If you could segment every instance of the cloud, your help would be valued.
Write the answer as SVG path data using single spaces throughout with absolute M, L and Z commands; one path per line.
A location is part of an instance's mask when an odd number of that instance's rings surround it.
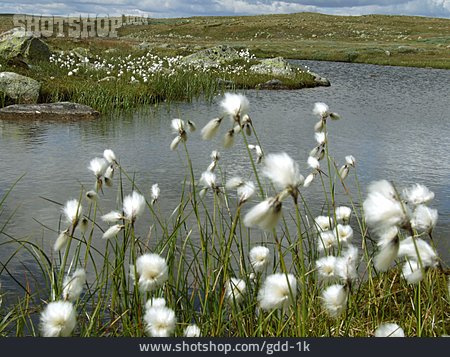
M 305 11 L 344 15 L 379 14 L 393 14 L 426 16 L 450 18 L 450 0 L 61 0 L 57 2 L 50 0 L 2 0 L 0 7 L 0 12 L 9 13 L 50 14 L 55 15 L 96 14 L 100 15 L 141 14 L 153 17 L 182 17 L 212 15 L 242 15 L 292 13 Z

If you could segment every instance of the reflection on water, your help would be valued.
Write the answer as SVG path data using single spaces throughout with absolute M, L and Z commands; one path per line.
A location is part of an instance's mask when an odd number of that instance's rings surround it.
M 301 61 L 315 71 L 329 78 L 333 86 L 295 91 L 248 91 L 253 121 L 266 152 L 286 151 L 300 163 L 301 172 L 307 173 L 306 157 L 314 145 L 313 128 L 316 119 L 310 113 L 315 101 L 327 102 L 332 110 L 341 114 L 343 120 L 330 123 L 330 146 L 339 166 L 350 153 L 356 157 L 358 174 L 363 189 L 371 180 L 387 178 L 402 186 L 417 182 L 425 184 L 437 194 L 432 206 L 439 210 L 440 216 L 435 235 L 439 251 L 446 261 L 450 260 L 450 244 L 448 238 L 450 231 L 450 167 L 447 157 L 450 127 L 449 113 L 450 71 L 323 62 Z M 34 240 L 43 240 L 49 250 L 56 236 L 43 227 L 46 226 L 57 231 L 60 208 L 43 198 L 63 203 L 68 199 L 79 197 L 81 184 L 90 189 L 95 181 L 87 168 L 90 159 L 101 155 L 105 148 L 113 149 L 130 175 L 134 176 L 140 188 L 148 194 L 152 184 L 158 182 L 161 189 L 161 206 L 169 213 L 176 206 L 186 166 L 184 155 L 168 150 L 171 139 L 170 118 L 179 117 L 196 122 L 199 128 L 219 113 L 217 103 L 208 104 L 200 101 L 192 103 L 176 103 L 168 107 L 164 105 L 95 121 L 63 122 L 0 121 L 0 195 L 4 194 L 22 174 L 26 174 L 13 191 L 3 207 L 1 218 L 3 222 L 14 212 L 14 216 L 6 231 L 14 237 L 28 237 Z M 251 173 L 241 139 L 231 150 L 221 149 L 221 137 L 212 142 L 202 142 L 197 132 L 190 135 L 187 145 L 197 174 L 206 169 L 211 151 L 218 148 L 222 154 L 221 164 L 227 175 Z M 115 205 L 117 193 L 114 189 L 105 195 L 105 210 Z M 317 200 L 319 188 L 317 183 L 305 195 Z M 9 256 L 12 248 L 2 248 L 0 259 Z M 323 202 L 317 202 L 314 208 L 317 214 Z M 142 226 L 143 233 L 149 229 Z

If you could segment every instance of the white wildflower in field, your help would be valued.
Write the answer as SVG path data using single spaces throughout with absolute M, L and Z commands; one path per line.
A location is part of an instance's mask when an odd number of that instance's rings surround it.
M 225 93 L 225 97 L 220 104 L 225 113 L 229 115 L 233 120 L 239 121 L 241 116 L 242 116 L 248 111 L 249 105 L 249 101 L 244 95 L 240 94 L 229 93 Z
M 160 189 L 158 184 L 157 183 L 152 185 L 151 190 L 152 204 L 153 204 L 158 200 L 160 193 Z
M 114 223 L 124 218 L 122 214 L 120 212 L 116 211 L 112 211 L 102 216 L 101 215 L 101 219 L 105 222 L 112 223 Z
M 60 250 L 65 247 L 68 242 L 70 238 L 68 231 L 69 230 L 65 230 L 61 232 L 60 232 L 54 244 L 53 248 L 55 252 Z
M 260 306 L 263 310 L 270 310 L 280 308 L 286 308 L 295 301 L 297 290 L 297 283 L 295 277 L 291 274 L 278 273 L 267 276 L 258 294 L 258 299 Z
M 267 247 L 261 246 L 255 246 L 250 250 L 249 255 L 249 259 L 252 267 L 255 272 L 262 272 L 267 265 L 268 265 L 270 258 L 270 251 Z
M 123 201 L 123 210 L 125 218 L 133 222 L 143 213 L 146 204 L 144 196 L 135 191 L 133 191 L 131 195 L 126 196 Z
M 376 329 L 375 333 L 375 337 L 405 337 L 404 331 L 401 327 L 394 323 L 383 323 Z
M 437 222 L 438 218 L 438 210 L 430 208 L 424 205 L 420 204 L 414 210 L 412 216 L 411 222 L 411 226 L 418 231 L 423 232 L 431 232 L 434 228 Z
M 111 164 L 113 163 L 117 163 L 117 159 L 115 153 L 110 149 L 105 149 L 103 153 L 103 156 L 107 162 Z
M 317 216 L 314 221 L 315 221 L 315 225 L 318 227 L 319 231 L 324 231 L 331 230 L 333 226 L 333 220 L 331 217 L 325 216 Z
M 76 301 L 80 296 L 82 292 L 84 284 L 86 283 L 86 273 L 84 269 L 80 268 L 75 271 L 71 276 L 65 276 L 63 283 L 63 299 L 72 302 Z
M 136 262 L 136 266 L 130 266 L 131 277 L 138 281 L 139 288 L 143 292 L 149 292 L 153 291 L 163 285 L 167 281 L 168 277 L 168 267 L 165 259 L 161 257 L 157 254 L 148 253 L 141 256 L 137 258 Z M 137 276 L 137 280 L 135 277 L 134 270 L 136 270 Z
M 200 328 L 196 325 L 195 324 L 191 324 L 186 327 L 184 331 L 184 337 L 201 337 L 201 332 Z
M 326 311 L 330 316 L 334 318 L 338 318 L 346 308 L 347 300 L 348 296 L 348 292 L 345 286 L 339 284 L 335 284 L 326 288 L 322 293 L 323 304 Z
M 239 303 L 243 299 L 246 289 L 246 284 L 244 280 L 236 278 L 231 278 L 226 282 L 225 287 L 225 295 L 228 300 L 228 301 L 233 302 Z
M 340 206 L 335 209 L 335 211 L 336 221 L 343 224 L 348 224 L 348 223 L 350 220 L 351 212 L 352 212 L 351 208 L 350 208 L 346 206 Z
M 71 335 L 76 325 L 76 312 L 72 303 L 67 301 L 55 301 L 48 304 L 42 312 L 40 316 L 40 330 L 43 337 L 67 337 Z
M 206 140 L 211 140 L 217 133 L 223 118 L 216 118 L 211 120 L 202 128 L 201 133 L 203 139 Z
M 337 258 L 334 256 L 327 256 L 321 258 L 316 261 L 316 268 L 318 272 L 320 277 L 323 279 L 331 279 L 336 277 L 336 268 Z
M 82 207 L 78 200 L 77 199 L 74 199 L 67 201 L 64 207 L 63 208 L 63 212 L 67 222 L 73 225 L 74 227 L 77 224 L 80 217 L 82 213 Z
M 329 231 L 324 231 L 319 233 L 317 241 L 317 247 L 319 251 L 322 251 L 330 249 L 332 247 L 337 245 L 337 240 L 334 231 L 328 230 Z
M 346 225 L 338 224 L 334 230 L 332 231 L 335 235 L 336 241 L 338 241 L 342 243 L 349 243 L 353 237 L 353 230 L 350 225 Z
M 242 204 L 249 200 L 254 194 L 256 189 L 254 184 L 252 181 L 248 181 L 238 187 L 237 188 L 237 193 L 239 200 L 239 204 Z
M 420 267 L 420 265 L 417 261 L 413 260 L 409 260 L 404 263 L 402 270 L 403 277 L 406 279 L 409 284 L 416 284 L 422 280 L 423 279 L 423 275 L 422 270 Z
M 126 226 L 117 224 L 112 226 L 105 231 L 102 236 L 102 239 L 107 240 L 113 238 Z
M 97 179 L 101 178 L 108 165 L 108 163 L 104 158 L 100 158 L 96 157 L 90 161 L 88 169 L 93 172 Z
M 163 306 L 161 307 L 151 307 L 146 310 L 144 317 L 145 325 L 145 329 L 148 335 L 152 337 L 167 337 L 171 336 L 175 329 L 176 325 L 176 319 L 175 312 L 171 309 Z
M 253 207 L 244 217 L 244 222 L 245 226 L 250 227 L 257 227 L 264 230 L 269 231 L 275 228 L 281 215 L 282 204 L 277 198 L 270 197 Z
M 436 253 L 430 245 L 425 241 L 419 238 L 408 237 L 400 242 L 400 245 L 398 253 L 398 257 L 406 257 L 414 260 L 419 261 L 419 257 L 421 262 L 424 267 L 432 267 L 438 265 L 438 257 Z M 419 256 L 417 254 L 418 251 Z
M 416 205 L 425 204 L 434 199 L 435 196 L 433 192 L 429 190 L 426 186 L 420 184 L 416 184 L 412 186 L 403 190 L 403 197 L 408 204 Z
M 267 155 L 264 162 L 264 166 L 262 171 L 265 176 L 269 178 L 278 190 L 283 190 L 288 189 L 292 192 L 296 192 L 298 186 L 302 184 L 304 180 L 303 176 L 299 172 L 298 164 L 286 153 L 279 153 L 275 154 L 271 154 Z
M 152 298 L 148 299 L 145 305 L 145 309 L 147 310 L 153 307 L 164 307 L 166 306 L 166 302 L 164 298 Z
M 396 235 L 393 239 L 387 242 L 381 246 L 379 250 L 374 259 L 374 265 L 377 270 L 383 272 L 387 271 L 397 257 L 399 249 L 399 240 Z

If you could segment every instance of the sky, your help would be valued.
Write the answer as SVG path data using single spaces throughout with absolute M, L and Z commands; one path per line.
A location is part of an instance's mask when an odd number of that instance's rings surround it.
M 107 15 L 141 15 L 153 17 L 184 17 L 214 15 L 244 15 L 267 14 L 290 13 L 307 11 L 341 15 L 387 14 L 411 15 L 450 18 L 450 0 L 64 0 L 56 2 L 52 0 L 0 0 L 0 13 L 22 13 L 42 15 L 96 15 L 100 16 Z

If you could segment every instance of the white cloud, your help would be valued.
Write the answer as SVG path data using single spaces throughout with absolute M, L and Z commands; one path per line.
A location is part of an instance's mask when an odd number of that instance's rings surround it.
M 56 3 L 51 0 L 1 0 L 0 5 L 0 13 L 20 13 L 61 15 L 88 14 L 108 15 L 131 14 L 145 14 L 151 17 L 173 17 L 205 15 L 245 15 L 279 13 L 289 13 L 306 11 L 345 15 L 357 15 L 374 13 L 381 14 L 394 14 L 428 16 L 450 18 L 450 0 L 61 0 Z

